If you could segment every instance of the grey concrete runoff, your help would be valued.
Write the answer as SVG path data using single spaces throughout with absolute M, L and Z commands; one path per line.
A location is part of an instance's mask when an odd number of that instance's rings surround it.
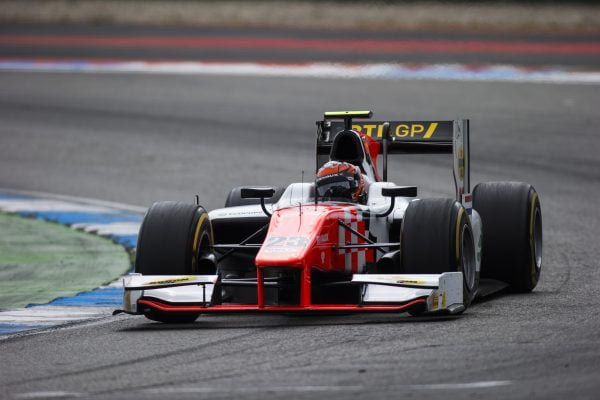
M 417 1 L 413 2 L 390 2 L 381 0 L 364 2 L 352 1 L 260 0 L 256 1 L 230 0 L 213 1 L 209 0 L 121 0 L 117 1 L 95 0 L 0 0 L 0 22 L 56 23 L 99 24 L 128 24 L 186 26 L 204 26 L 281 27 L 327 29 L 406 30 L 436 29 L 487 30 L 541 30 L 546 31 L 567 30 L 600 31 L 600 6 L 591 2 L 582 4 L 559 2 L 551 3 L 490 1 L 486 2 Z
M 309 399 L 388 398 L 595 399 L 599 390 L 600 277 L 598 240 L 600 217 L 597 207 L 600 190 L 599 92 L 596 86 L 470 82 L 333 80 L 215 76 L 117 75 L 1 73 L 0 82 L 0 186 L 54 192 L 146 206 L 157 200 L 192 200 L 197 192 L 207 208 L 220 207 L 231 187 L 246 184 L 283 185 L 310 175 L 314 169 L 314 122 L 328 109 L 372 108 L 378 118 L 419 119 L 471 118 L 473 181 L 518 180 L 531 182 L 540 194 L 544 220 L 544 265 L 540 284 L 531 295 L 504 295 L 473 306 L 460 318 L 416 318 L 394 315 L 374 315 L 331 317 L 241 316 L 209 316 L 185 326 L 161 325 L 136 317 L 118 317 L 0 341 L 0 398 L 79 397 L 99 399 L 167 398 Z M 421 196 L 452 195 L 451 160 L 429 157 L 393 157 L 391 179 L 399 184 L 419 184 Z

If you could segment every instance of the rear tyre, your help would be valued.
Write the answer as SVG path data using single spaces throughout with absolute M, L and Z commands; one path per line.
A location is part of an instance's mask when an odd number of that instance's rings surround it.
M 229 207 L 251 205 L 260 204 L 260 199 L 245 199 L 241 197 L 241 189 L 244 187 L 237 187 L 232 189 L 227 198 L 225 204 L 225 208 Z M 273 204 L 277 202 L 281 197 L 285 190 L 285 188 L 277 187 L 273 187 L 275 190 L 273 197 L 265 199 L 265 203 L 269 204 Z
M 542 263 L 542 219 L 540 202 L 538 194 L 531 185 L 519 182 L 490 182 L 477 184 L 473 191 L 473 208 L 481 215 L 483 229 L 481 277 L 500 280 L 509 284 L 512 291 L 519 292 L 530 292 L 537 284 L 540 275 Z
M 159 202 L 152 205 L 145 216 L 139 232 L 136 255 L 135 272 L 145 275 L 176 275 L 199 274 L 216 274 L 212 254 L 212 250 L 209 246 L 213 244 L 212 229 L 208 215 L 205 209 L 196 205 L 174 202 Z M 174 323 L 180 323 L 191 322 L 199 316 L 195 313 L 164 313 L 153 310 L 144 314 L 147 318 L 161 322 Z
M 463 303 L 466 308 L 472 302 L 478 286 L 479 279 L 476 269 L 476 256 L 472 230 L 469 218 L 463 206 L 458 202 L 452 199 L 435 199 L 416 199 L 409 204 L 405 212 L 401 230 L 401 259 L 403 272 L 409 274 L 438 274 L 457 271 L 463 273 Z M 419 314 L 425 310 L 418 310 L 410 314 Z

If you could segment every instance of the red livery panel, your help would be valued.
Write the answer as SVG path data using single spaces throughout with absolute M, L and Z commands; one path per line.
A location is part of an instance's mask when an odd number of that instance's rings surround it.
M 374 262 L 374 249 L 334 249 L 334 245 L 361 244 L 366 242 L 340 225 L 340 221 L 364 236 L 368 236 L 367 223 L 362 212 L 355 205 L 342 203 L 322 203 L 314 205 L 306 205 L 278 210 L 273 215 L 265 241 L 256 258 L 255 263 L 258 268 L 279 267 L 306 268 L 314 268 L 324 271 L 332 271 L 350 273 L 363 273 L 367 262 Z

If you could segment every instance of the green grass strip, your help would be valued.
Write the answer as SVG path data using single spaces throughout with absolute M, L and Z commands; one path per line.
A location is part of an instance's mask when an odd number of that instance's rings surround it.
M 105 238 L 82 232 L 54 223 L 7 214 L 0 213 L 0 309 L 20 308 L 32 303 L 43 304 L 59 297 L 72 296 L 80 292 L 90 290 L 112 281 L 126 272 L 130 267 L 129 255 L 122 247 Z

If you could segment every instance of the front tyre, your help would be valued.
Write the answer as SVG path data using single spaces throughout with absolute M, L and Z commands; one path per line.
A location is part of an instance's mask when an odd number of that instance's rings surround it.
M 200 206 L 176 202 L 159 202 L 153 204 L 147 212 L 140 228 L 136 253 L 135 272 L 145 275 L 171 275 L 212 274 L 216 273 L 212 251 L 213 237 L 211 224 L 206 210 Z M 143 313 L 147 318 L 157 321 L 169 323 L 183 323 L 192 322 L 198 317 L 198 313 L 165 313 L 154 310 L 148 310 Z
M 516 292 L 531 292 L 538 282 L 542 264 L 542 222 L 541 207 L 539 197 L 532 185 L 519 182 L 489 182 L 476 185 L 473 191 L 473 207 L 481 216 L 483 228 L 482 259 L 481 273 L 482 277 L 504 281 L 510 285 L 510 289 Z
M 401 249 L 402 271 L 407 274 L 440 274 L 444 272 L 463 272 L 463 303 L 466 308 L 472 301 L 477 290 L 479 279 L 476 269 L 476 256 L 473 235 L 470 221 L 465 209 L 460 203 L 452 199 L 435 198 L 414 200 L 410 203 L 405 212 L 401 230 Z
M 214 273 L 203 263 L 212 253 L 210 247 L 213 243 L 212 227 L 206 210 L 200 206 L 177 202 L 157 202 L 152 205 L 146 214 L 139 231 L 136 254 L 135 271 L 144 275 L 170 275 L 203 274 Z

